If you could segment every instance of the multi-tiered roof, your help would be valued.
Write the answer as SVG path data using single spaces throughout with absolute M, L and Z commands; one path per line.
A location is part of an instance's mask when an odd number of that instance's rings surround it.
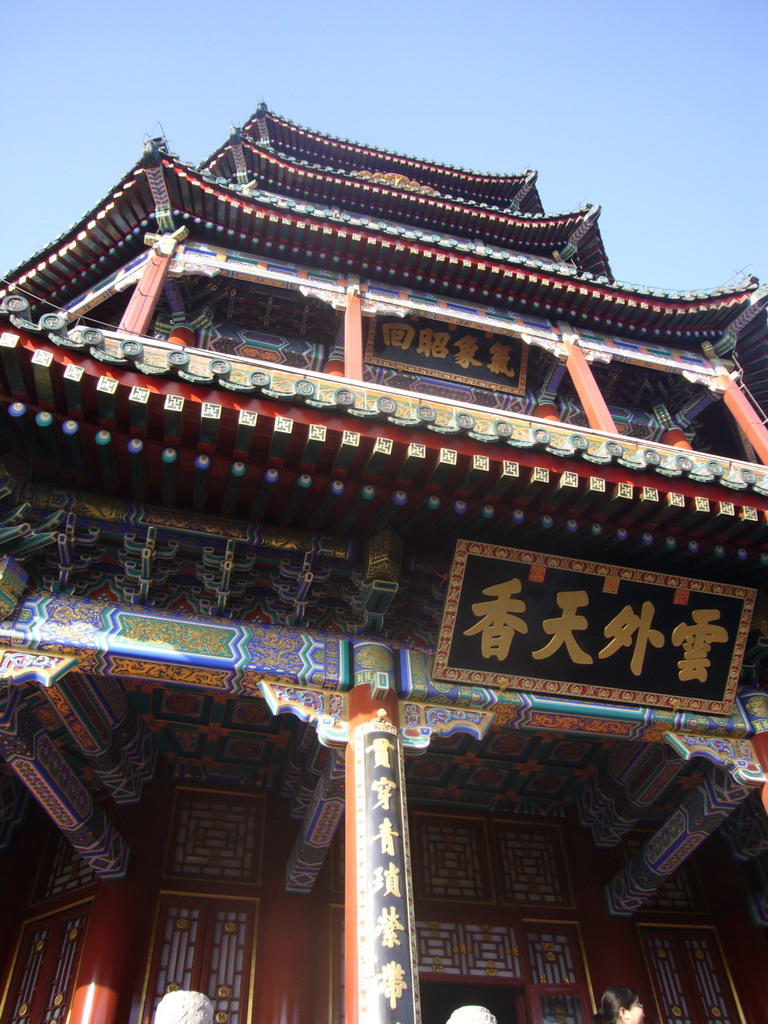
M 351 635 L 378 636 L 428 652 L 435 640 L 454 541 L 461 537 L 731 583 L 764 585 L 768 472 L 722 408 L 722 373 L 744 376 L 765 408 L 767 396 L 765 294 L 754 278 L 707 292 L 665 292 L 615 281 L 604 250 L 595 206 L 557 215 L 544 214 L 534 172 L 494 176 L 431 163 L 307 131 L 262 108 L 198 168 L 182 162 L 159 138 L 148 144 L 141 159 L 84 219 L 9 275 L 0 349 L 5 486 L 0 550 L 22 561 L 34 589 L 195 617 L 207 615 Z M 365 362 L 359 378 L 337 376 L 349 297 L 358 298 L 367 328 L 379 317 L 431 318 L 513 341 L 527 357 L 525 381 L 508 390 Z M 564 344 L 576 335 L 615 422 L 601 428 L 590 423 L 580 393 L 564 371 Z M 145 331 L 120 327 L 150 264 L 147 239 L 168 256 L 168 275 Z M 178 721 L 164 720 L 152 688 L 136 684 L 136 700 L 183 764 L 194 760 L 176 737 Z M 671 728 L 671 721 L 633 710 L 633 740 Z M 565 766 L 557 799 L 566 804 L 574 795 L 573 773 Z M 210 736 L 199 746 L 212 778 L 217 770 Z M 716 728 L 746 733 L 744 721 L 724 716 Z M 672 446 L 670 429 L 684 435 L 689 448 Z M 492 794 L 471 797 L 493 807 Z M 594 735 L 611 736 L 604 720 Z

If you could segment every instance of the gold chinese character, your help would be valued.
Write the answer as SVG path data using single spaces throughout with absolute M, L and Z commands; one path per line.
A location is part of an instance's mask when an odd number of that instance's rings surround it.
M 643 603 L 641 615 L 637 615 L 631 606 L 627 605 L 608 623 L 603 632 L 610 641 L 597 655 L 601 659 L 609 657 L 621 648 L 630 646 L 634 640 L 634 649 L 630 665 L 632 673 L 636 676 L 641 675 L 646 649 L 648 643 L 657 648 L 663 647 L 665 641 L 662 633 L 650 627 L 655 610 L 651 602 L 647 601 Z
M 382 324 L 382 336 L 385 347 L 397 347 L 405 351 L 410 348 L 412 342 L 415 335 L 413 327 L 397 322 Z
M 373 892 L 378 893 L 383 887 L 384 891 L 384 896 L 391 894 L 398 898 L 402 898 L 399 881 L 400 881 L 400 870 L 391 860 L 387 869 L 380 867 L 375 868 L 374 873 L 374 887 Z
M 374 767 L 383 767 L 387 768 L 391 767 L 390 762 L 390 751 L 394 749 L 393 743 L 385 737 L 375 738 L 370 746 L 366 748 L 366 752 L 374 751 Z
M 508 365 L 511 357 L 511 351 L 509 346 L 497 341 L 491 346 L 490 351 L 492 357 L 489 363 L 489 370 L 496 374 L 502 374 L 512 379 L 515 375 L 515 370 Z
M 572 661 L 578 664 L 592 664 L 593 658 L 580 648 L 574 636 L 574 632 L 588 628 L 587 618 L 577 614 L 577 609 L 588 603 L 589 599 L 586 591 L 558 592 L 557 603 L 563 615 L 543 620 L 543 629 L 553 637 L 549 643 L 539 650 L 532 652 L 532 657 L 538 659 L 549 657 L 555 653 L 564 645 Z
M 419 340 L 417 349 L 417 353 L 422 354 L 428 357 L 445 358 L 448 356 L 448 344 L 450 340 L 450 336 L 448 332 L 442 332 L 434 331 L 429 328 L 424 328 L 419 333 Z
M 399 837 L 399 834 L 393 830 L 392 822 L 389 818 L 385 818 L 381 824 L 378 832 L 371 840 L 372 843 L 377 841 L 381 841 L 381 853 L 392 856 L 395 852 L 393 839 Z
M 478 348 L 478 342 L 471 335 L 467 334 L 455 341 L 454 344 L 457 350 L 457 354 L 455 358 L 456 363 L 464 369 L 469 369 L 470 366 L 481 366 L 480 362 L 474 358 Z
M 692 612 L 693 623 L 680 623 L 672 632 L 672 644 L 683 647 L 683 659 L 678 664 L 680 682 L 695 679 L 701 682 L 706 682 L 709 668 L 711 663 L 707 657 L 712 643 L 722 643 L 728 640 L 727 630 L 723 626 L 715 624 L 721 613 L 715 609 L 702 609 Z
M 405 978 L 405 972 L 403 967 L 394 960 L 383 966 L 381 973 L 377 977 L 379 984 L 379 992 L 389 999 L 390 1009 L 395 1010 L 397 1006 L 397 1001 L 402 997 L 404 990 L 408 988 Z
M 372 809 L 382 808 L 388 811 L 390 808 L 391 791 L 398 789 L 395 782 L 384 777 L 381 777 L 372 783 L 370 788 L 377 793 L 378 801 Z
M 522 584 L 518 578 L 509 581 L 486 588 L 482 593 L 495 600 L 484 602 L 478 602 L 472 605 L 472 612 L 481 619 L 476 625 L 464 631 L 464 635 L 470 636 L 478 633 L 482 635 L 481 651 L 484 658 L 496 657 L 499 661 L 507 657 L 515 632 L 528 633 L 528 625 L 524 620 L 514 613 L 526 611 L 525 601 L 513 599 L 512 595 L 520 592 Z
M 401 923 L 395 906 L 383 909 L 377 920 L 377 926 L 374 934 L 382 937 L 382 944 L 391 950 L 395 945 L 400 945 L 400 940 L 397 934 L 398 931 L 404 931 L 404 927 Z

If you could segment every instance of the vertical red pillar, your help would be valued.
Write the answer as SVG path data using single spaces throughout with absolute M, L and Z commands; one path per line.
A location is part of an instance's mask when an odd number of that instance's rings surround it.
M 737 994 L 746 1022 L 768 1021 L 768 988 L 764 982 L 764 974 L 755 968 L 766 947 L 766 931 L 753 923 L 747 909 L 748 890 L 743 873 L 738 864 L 729 857 L 724 843 L 704 843 L 699 854 L 697 863 L 707 895 L 711 913 L 732 986 Z
M 257 948 L 258 976 L 255 980 L 260 995 L 254 1005 L 253 1019 L 278 1024 L 310 1024 L 325 1019 L 317 1000 L 318 989 L 322 987 L 320 972 L 328 963 L 326 943 L 319 940 L 321 932 L 317 893 L 290 894 L 285 891 L 285 866 L 290 856 L 296 828 L 288 817 L 285 802 L 271 793 L 267 816 L 270 822 L 264 882 L 269 895 L 261 904 L 260 915 L 264 915 L 259 931 L 266 939 Z
M 725 369 L 721 367 L 719 371 L 718 379 L 724 388 L 723 400 L 729 411 L 741 429 L 763 465 L 768 465 L 768 431 L 761 417 L 742 390 L 731 377 Z
M 67 1024 L 117 1024 L 127 1015 L 137 961 L 137 950 L 142 948 L 143 932 L 147 923 L 147 915 L 151 904 L 143 887 L 136 879 L 103 882 L 98 885 L 89 920 L 82 957 L 78 972 L 78 982 Z
M 634 923 L 630 920 L 607 917 L 605 905 L 605 887 L 615 869 L 614 851 L 594 849 L 588 831 L 573 820 L 569 823 L 567 838 L 570 863 L 579 865 L 579 876 L 575 891 L 577 909 L 594 996 L 598 1003 L 602 992 L 607 988 L 617 984 L 628 985 L 647 995 L 646 1006 L 652 1001 L 646 979 L 642 959 L 635 940 Z
M 361 301 L 358 286 L 352 286 L 348 289 L 344 328 L 344 352 L 345 376 L 350 379 L 357 380 L 363 380 L 363 339 Z
M 678 428 L 669 428 L 664 434 L 661 439 L 661 443 L 690 451 L 692 447 L 686 438 L 682 430 Z
M 3 895 L 0 901 L 0 994 L 5 990 L 5 985 L 13 971 L 14 963 L 13 950 L 18 940 L 18 934 L 25 910 L 30 901 L 30 894 L 39 865 L 40 851 L 44 848 L 48 832 L 53 826 L 34 800 L 24 819 L 20 824 L 11 849 L 0 853 L 0 877 L 9 884 L 3 884 Z
M 604 432 L 617 434 L 618 430 L 583 352 L 578 344 L 577 336 L 563 331 L 563 343 L 567 352 L 566 367 L 570 375 L 591 427 Z
M 195 347 L 197 338 L 196 332 L 190 327 L 186 325 L 177 325 L 171 331 L 168 337 L 168 341 L 181 346 L 191 347 Z
M 123 332 L 141 335 L 145 334 L 153 317 L 166 280 L 177 242 L 182 240 L 188 232 L 183 228 L 176 231 L 173 235 L 149 236 L 153 243 L 152 251 L 140 279 L 136 285 L 120 322 L 118 329 Z
M 543 402 L 538 404 L 534 412 L 535 417 L 551 421 L 559 421 L 559 415 L 556 407 L 553 403 Z
M 151 933 L 158 878 L 165 845 L 168 809 L 171 804 L 171 790 L 162 778 L 157 779 L 145 787 L 140 805 L 117 808 L 114 815 L 116 825 L 129 844 L 130 856 L 128 875 L 124 880 L 98 883 L 89 919 L 76 980 L 76 987 L 67 1024 L 122 1024 L 129 1019 L 132 1000 L 146 957 Z M 159 764 L 157 774 L 164 770 Z

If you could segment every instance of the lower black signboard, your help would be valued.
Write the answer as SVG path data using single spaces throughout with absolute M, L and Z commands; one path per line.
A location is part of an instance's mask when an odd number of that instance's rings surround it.
M 728 714 L 735 696 L 756 593 L 747 588 L 459 540 L 454 559 L 433 670 L 435 679 L 506 689 L 511 688 L 557 695 Z

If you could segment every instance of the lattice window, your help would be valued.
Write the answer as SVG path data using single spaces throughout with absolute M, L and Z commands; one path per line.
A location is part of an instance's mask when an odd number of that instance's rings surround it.
M 686 993 L 686 984 L 672 939 L 659 935 L 646 935 L 646 945 L 649 953 L 651 973 L 655 981 L 662 1010 L 662 1015 L 681 1024 L 694 1024 L 693 1011 Z
M 435 818 L 424 815 L 416 815 L 414 821 L 416 841 L 414 845 L 415 876 L 420 896 L 429 899 L 466 900 L 488 902 L 493 900 L 488 852 L 484 823 L 478 820 L 454 820 Z
M 642 926 L 640 930 L 656 991 L 661 1017 L 685 1024 L 692 1024 L 701 1020 L 716 1021 L 720 1024 L 737 1024 L 741 1019 L 736 1006 L 727 970 L 718 947 L 714 930 L 710 928 L 671 929 Z
M 547 906 L 572 906 L 572 896 L 563 854 L 560 830 L 555 826 L 551 827 L 497 824 L 495 833 L 499 858 L 504 902 L 515 904 Z
M 500 978 L 519 981 L 524 975 L 517 930 L 514 926 L 494 926 L 482 924 L 462 924 L 420 921 L 416 923 L 419 969 L 422 974 L 462 977 Z
M 578 935 L 573 927 L 561 926 L 541 927 L 527 930 L 527 940 L 532 974 L 535 983 L 542 985 L 558 985 L 583 981 L 583 970 L 579 952 Z
M 166 895 L 162 897 L 151 964 L 147 999 L 142 1018 L 143 1024 L 153 1021 L 158 1002 L 168 992 L 182 989 L 205 992 L 214 1005 L 214 1019 L 234 1024 L 248 1024 L 253 972 L 253 954 L 258 903 L 250 900 L 225 900 L 188 896 Z
M 49 845 L 49 853 L 44 862 L 45 866 L 38 880 L 35 897 L 36 902 L 57 897 L 77 890 L 96 881 L 96 874 L 90 865 L 84 861 L 58 829 L 52 836 Z
M 172 831 L 172 841 L 166 868 L 166 874 L 194 878 L 259 883 L 261 872 L 261 852 L 263 839 L 264 803 L 262 797 L 244 797 L 228 794 L 178 789 Z
M 201 908 L 195 905 L 176 904 L 168 907 L 163 925 L 162 941 L 155 993 L 158 1001 L 166 992 L 193 989 L 191 982 L 195 965 L 194 960 L 199 938 Z
M 416 923 L 418 954 L 418 961 L 420 972 L 458 976 L 463 974 L 464 968 L 459 926 L 451 923 L 421 921 Z
M 687 954 L 689 963 L 700 1002 L 708 1019 L 714 1019 L 720 1024 L 736 1024 L 736 1017 L 725 989 L 726 982 L 720 956 L 714 945 L 713 935 L 705 933 L 682 936 L 682 946 Z
M 3 1020 L 8 1024 L 63 1024 L 69 1012 L 78 960 L 90 906 L 82 906 L 76 909 L 61 912 L 26 928 L 21 941 L 17 968 L 11 980 L 8 992 L 8 1005 L 11 1010 Z
M 473 976 L 508 978 L 520 978 L 521 974 L 520 950 L 516 933 L 513 928 L 501 926 L 471 925 L 463 925 L 468 951 L 467 957 L 468 975 Z
M 48 989 L 48 995 L 41 1020 L 45 1024 L 63 1024 L 68 1015 L 78 955 L 83 936 L 84 927 L 87 920 L 87 913 L 82 912 L 65 919 L 53 965 L 53 972 Z
M 248 976 L 244 969 L 243 956 L 248 944 L 249 915 L 244 910 L 216 909 L 213 914 L 212 944 L 208 991 L 215 993 L 214 1014 L 221 1019 L 220 1014 L 225 1013 L 228 1024 L 241 1024 L 247 993 L 243 991 L 243 978 Z
M 17 983 L 15 997 L 13 1001 L 14 1009 L 9 1019 L 9 1024 L 17 1024 L 28 1019 L 33 1000 L 38 990 L 40 977 L 44 969 L 53 924 L 46 922 L 31 931 L 25 944 L 20 978 Z
M 562 994 L 547 994 L 539 996 L 539 1012 L 536 1018 L 542 1024 L 585 1024 L 586 1018 L 582 1000 L 578 995 Z

